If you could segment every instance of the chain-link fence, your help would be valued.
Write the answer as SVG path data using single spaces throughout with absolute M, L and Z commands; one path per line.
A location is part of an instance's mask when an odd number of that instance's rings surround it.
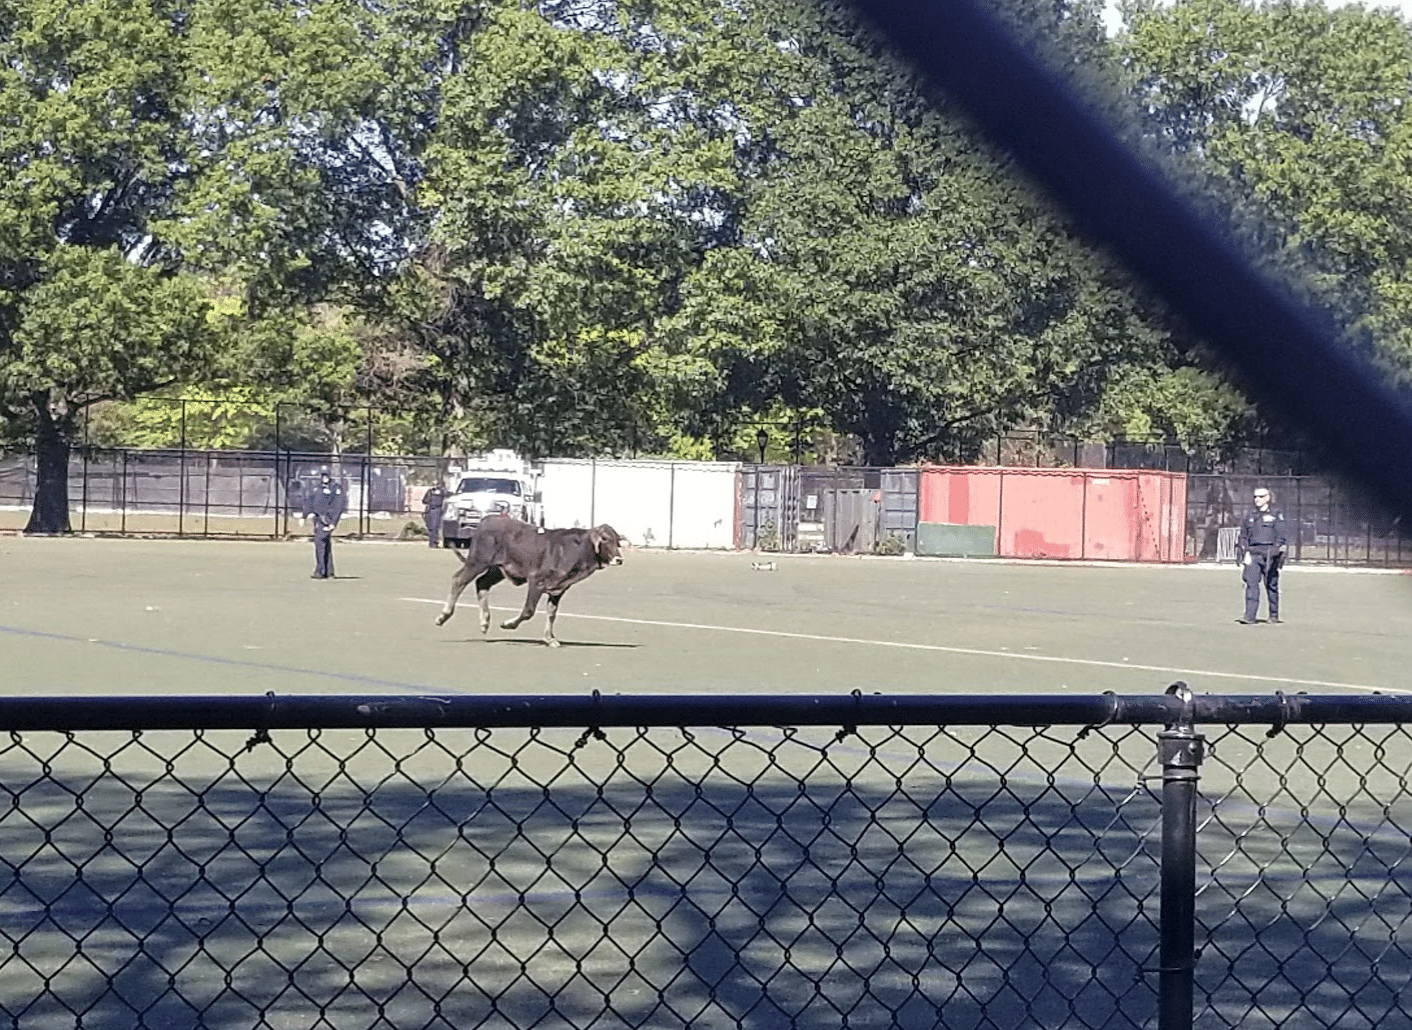
M 335 697 L 0 699 L 4 808 L 0 818 L 0 859 L 10 876 L 0 896 L 0 1011 L 16 1026 L 428 1028 L 513 1027 L 1145 1027 L 1386 1026 L 1408 1018 L 1412 839 L 1407 698 L 1205 697 L 1156 697 Z
M 302 530 L 307 512 L 305 499 L 319 483 L 321 470 L 328 469 L 345 491 L 346 511 L 340 533 L 393 538 L 422 531 L 420 497 L 444 473 L 445 463 L 433 458 L 353 454 L 332 455 L 317 452 L 102 448 L 90 447 L 74 451 L 70 463 L 68 491 L 71 528 L 81 533 L 210 537 L 278 537 Z M 36 471 L 32 457 L 0 459 L 0 528 L 22 529 L 36 493 Z
M 654 461 L 546 461 L 546 515 L 555 525 L 592 524 L 606 519 L 637 546 L 863 553 L 925 552 L 918 527 L 937 506 L 927 495 L 928 470 Z M 421 499 L 429 486 L 445 477 L 452 461 L 425 457 L 278 451 L 88 449 L 74 452 L 68 482 L 71 526 L 76 532 L 217 537 L 279 537 L 306 530 L 304 502 L 326 466 L 344 488 L 348 508 L 340 533 L 400 539 L 425 533 Z M 1124 518 L 1105 520 L 1101 503 L 1116 504 L 1115 497 L 1043 497 L 996 488 L 992 512 L 980 513 L 983 490 L 969 490 L 961 517 L 948 505 L 931 519 L 989 524 L 997 535 L 981 554 L 1141 560 L 1233 560 L 1235 538 L 1255 485 L 1270 486 L 1289 523 L 1292 561 L 1381 566 L 1412 565 L 1412 539 L 1398 520 L 1363 495 L 1331 477 L 1223 473 L 1185 475 L 1185 492 L 1169 485 L 1149 502 L 1136 492 Z M 35 469 L 31 457 L 0 459 L 0 529 L 23 529 L 35 496 Z M 1017 467 L 1009 483 L 1023 482 L 1026 469 Z M 1109 483 L 1100 473 L 1083 473 L 1090 481 Z M 975 469 L 981 480 L 998 470 Z M 1071 541 L 1059 529 L 1071 522 Z
M 1232 560 L 1242 517 L 1253 508 L 1252 492 L 1259 485 L 1272 491 L 1273 505 L 1285 515 L 1292 561 L 1375 566 L 1404 566 L 1412 564 L 1412 536 L 1401 520 L 1362 493 L 1331 479 L 1313 476 L 1280 477 L 1226 474 L 1188 476 L 1187 494 L 1187 555 L 1199 560 Z

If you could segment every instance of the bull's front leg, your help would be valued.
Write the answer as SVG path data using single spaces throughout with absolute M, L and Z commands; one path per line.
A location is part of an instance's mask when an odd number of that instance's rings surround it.
M 482 634 L 487 635 L 490 623 L 490 608 L 488 598 L 489 590 L 484 588 L 477 591 L 477 597 L 480 611 L 479 616 L 480 626 Z
M 548 595 L 548 600 L 546 612 L 547 621 L 544 639 L 547 645 L 553 647 L 559 647 L 560 643 L 554 636 L 553 629 L 559 606 L 563 594 L 561 593 Z
M 534 615 L 540 597 L 542 593 L 542 589 L 537 579 L 531 578 L 528 582 L 527 591 L 524 606 L 520 614 L 514 618 L 504 621 L 501 625 L 502 629 L 512 630 Z
M 436 625 L 440 626 L 450 619 L 454 613 L 458 599 L 468 585 L 485 571 L 484 567 L 474 567 L 469 564 L 463 564 L 453 576 L 451 587 L 445 604 L 436 621 Z

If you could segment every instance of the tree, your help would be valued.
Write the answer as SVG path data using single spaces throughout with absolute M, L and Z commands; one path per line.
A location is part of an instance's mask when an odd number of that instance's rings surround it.
M 271 312 L 321 295 L 385 257 L 405 204 L 397 184 L 397 151 L 363 116 L 384 93 L 390 117 L 403 109 L 378 70 L 401 59 L 377 44 L 377 20 L 358 4 L 333 0 L 307 5 L 201 0 L 30 0 L 0 4 L 0 225 L 0 409 L 11 432 L 33 437 L 39 457 L 39 482 L 29 532 L 68 532 L 67 468 L 77 412 L 100 399 L 125 399 L 172 384 L 220 374 L 226 342 Z M 233 283 L 237 301 L 223 306 L 214 282 Z
M 1265 260 L 1341 318 L 1350 330 L 1350 346 L 1359 338 L 1374 341 L 1371 352 L 1393 378 L 1412 382 L 1412 30 L 1397 12 L 1354 5 L 1331 10 L 1318 0 L 1257 5 L 1239 0 L 1186 0 L 1170 7 L 1138 2 L 1126 8 L 1127 30 L 1119 39 L 1133 90 L 1157 136 L 1198 158 L 1227 198 L 1262 226 L 1258 244 Z
M 474 22 L 429 22 L 443 54 L 417 201 L 427 218 L 424 244 L 387 301 L 386 318 L 431 359 L 422 381 L 438 402 L 447 449 L 506 444 L 533 451 L 626 450 L 659 435 L 650 422 L 666 408 L 655 377 L 675 375 L 684 363 L 661 356 L 655 325 L 672 307 L 675 290 L 704 247 L 703 203 L 728 165 L 729 145 L 704 139 L 672 112 L 671 57 L 651 38 L 642 11 L 550 3 L 531 10 L 506 2 L 481 7 Z
M 978 138 L 943 97 L 933 96 L 838 5 L 784 4 L 755 9 L 754 51 L 737 60 L 738 74 L 720 103 L 735 113 L 737 187 L 728 245 L 714 247 L 684 286 L 674 334 L 682 347 L 726 371 L 722 407 L 759 411 L 775 401 L 822 410 L 835 429 L 860 437 L 868 463 L 885 464 L 933 457 L 970 458 L 985 437 L 1015 423 L 1079 418 L 1095 405 L 1108 376 L 1125 362 L 1151 363 L 1163 357 L 1166 336 L 1122 275 L 1080 244 L 1045 202 Z M 1096 46 L 1101 35 L 1071 8 L 1073 47 Z

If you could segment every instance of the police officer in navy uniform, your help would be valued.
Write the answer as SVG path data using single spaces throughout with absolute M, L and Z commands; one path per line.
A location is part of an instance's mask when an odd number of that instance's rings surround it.
M 1279 572 L 1287 551 L 1286 523 L 1282 512 L 1272 507 L 1270 490 L 1258 486 L 1253 493 L 1254 509 L 1245 516 L 1236 544 L 1236 558 L 1241 562 L 1245 591 L 1245 615 L 1237 621 L 1247 625 L 1256 623 L 1262 582 L 1267 593 L 1269 622 L 1279 624 Z
M 428 534 L 429 546 L 434 548 L 439 546 L 439 535 L 441 522 L 443 517 L 444 501 L 447 495 L 445 490 L 439 485 L 434 485 L 425 492 L 422 498 L 422 502 L 424 507 L 423 518 Z
M 332 554 L 332 535 L 344 511 L 344 493 L 340 486 L 332 482 L 328 469 L 324 466 L 321 470 L 320 484 L 314 487 L 308 500 L 308 505 L 313 521 L 313 541 L 316 565 L 311 578 L 320 579 L 334 578 L 334 566 Z

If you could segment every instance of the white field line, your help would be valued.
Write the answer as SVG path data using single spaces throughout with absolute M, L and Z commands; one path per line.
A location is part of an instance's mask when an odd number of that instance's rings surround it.
M 1412 690 L 1388 686 L 1217 671 L 1203 669 L 1140 664 L 1124 661 L 1112 661 L 1021 653 L 920 643 L 880 640 L 752 628 L 571 613 L 560 613 L 563 617 L 669 628 L 743 634 L 821 642 L 907 649 L 985 657 L 1178 674 L 1194 677 L 1216 677 L 1235 680 L 1301 686 L 1333 688 L 1361 692 L 1379 692 L 1395 694 L 1412 694 Z M 444 601 L 423 598 L 403 597 L 398 600 L 414 603 L 443 605 Z M 521 608 L 492 606 L 493 611 L 518 612 Z

